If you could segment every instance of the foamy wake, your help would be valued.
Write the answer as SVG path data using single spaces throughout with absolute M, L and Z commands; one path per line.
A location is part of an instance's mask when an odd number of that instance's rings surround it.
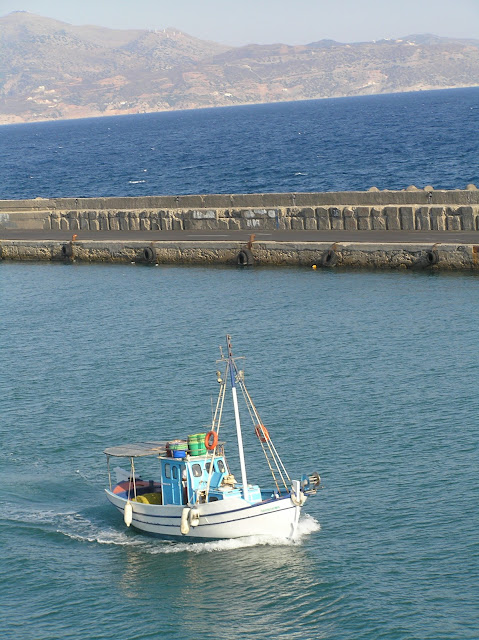
M 0 507 L 1 517 L 3 521 L 7 521 L 26 524 L 27 525 L 51 525 L 56 523 L 64 517 L 70 517 L 75 515 L 75 511 L 67 511 L 61 512 L 49 509 L 43 509 L 39 507 L 36 509 L 25 509 L 13 504 L 4 503 L 0 503 Z
M 125 531 L 111 527 L 101 527 L 78 514 L 64 514 L 63 526 L 57 529 L 57 532 L 76 540 L 91 543 L 134 547 L 141 551 L 152 555 L 189 552 L 197 554 L 240 549 L 258 546 L 289 546 L 301 544 L 305 537 L 320 530 L 320 525 L 311 515 L 304 515 L 301 519 L 294 539 L 289 539 L 272 536 L 252 536 L 236 539 L 202 542 L 176 542 L 164 541 L 150 537 L 132 529 Z
M 178 542 L 160 546 L 149 548 L 148 552 L 153 554 L 164 553 L 178 553 L 182 552 L 199 553 L 203 553 L 233 550 L 258 546 L 290 546 L 300 544 L 304 538 L 312 533 L 320 530 L 320 524 L 311 516 L 307 514 L 301 517 L 296 534 L 295 539 L 284 538 L 272 536 L 252 536 L 235 539 L 193 543 L 186 543 Z
M 1 521 L 6 522 L 11 522 L 46 531 L 54 531 L 70 538 L 82 541 L 103 544 L 131 545 L 136 544 L 135 540 L 123 532 L 111 527 L 100 527 L 82 514 L 70 510 L 66 511 L 57 511 L 50 509 L 44 509 L 39 506 L 37 509 L 22 508 L 12 504 L 0 503 Z
M 118 523 L 118 527 L 105 527 L 102 523 L 94 522 L 82 514 L 72 511 L 36 510 L 16 509 L 9 505 L 8 509 L 2 510 L 4 515 L 2 519 L 36 527 L 47 530 L 52 530 L 71 539 L 88 543 L 134 547 L 143 553 L 154 554 L 182 553 L 186 552 L 199 554 L 212 552 L 233 550 L 258 546 L 289 546 L 301 544 L 305 537 L 320 530 L 320 524 L 311 516 L 306 514 L 301 517 L 294 540 L 272 536 L 253 536 L 236 539 L 202 542 L 172 542 L 164 541 L 150 537 L 132 529 L 121 529 L 122 524 Z

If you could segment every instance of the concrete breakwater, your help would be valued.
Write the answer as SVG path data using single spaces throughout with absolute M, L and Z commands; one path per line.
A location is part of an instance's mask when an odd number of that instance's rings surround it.
M 79 241 L 61 242 L 53 240 L 38 241 L 18 240 L 0 240 L 0 259 L 7 260 L 82 262 L 100 262 L 154 264 L 217 264 L 251 266 L 256 265 L 284 265 L 323 268 L 360 268 L 438 269 L 479 271 L 479 245 L 437 243 L 432 245 L 417 242 L 405 243 L 325 242 L 285 242 L 265 241 L 249 243 L 226 241 L 179 241 L 175 242 L 159 241 L 148 243 L 144 241 Z
M 463 190 L 438 191 L 429 186 L 421 190 L 411 186 L 402 191 L 380 191 L 375 188 L 363 192 L 252 194 L 129 197 L 125 198 L 66 198 L 0 201 L 0 229 L 39 229 L 57 231 L 182 231 L 209 230 L 310 230 L 383 231 L 387 230 L 422 231 L 479 231 L 479 190 L 472 184 Z

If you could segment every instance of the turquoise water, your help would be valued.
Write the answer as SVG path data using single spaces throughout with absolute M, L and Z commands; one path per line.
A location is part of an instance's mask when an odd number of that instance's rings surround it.
M 0 505 L 2 640 L 197 639 L 402 639 L 461 640 L 479 638 L 478 441 L 479 278 L 468 275 L 315 271 L 299 269 L 104 266 L 10 263 L 0 263 L 0 363 L 1 500 Z M 318 468 L 325 488 L 306 503 L 298 542 L 248 540 L 199 544 L 165 543 L 128 530 L 102 494 L 107 480 L 103 450 L 107 445 L 193 433 L 208 423 L 216 389 L 215 362 L 226 331 L 232 334 L 236 355 L 245 355 L 246 383 L 292 476 Z M 250 480 L 267 478 L 255 465 L 261 460 L 252 429 L 244 427 Z M 234 439 L 231 413 L 225 419 L 227 441 Z

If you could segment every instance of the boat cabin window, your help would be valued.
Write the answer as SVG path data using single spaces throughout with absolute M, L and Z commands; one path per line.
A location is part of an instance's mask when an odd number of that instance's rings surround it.
M 192 467 L 192 472 L 194 477 L 201 477 L 202 475 L 202 469 L 200 465 L 198 464 L 193 464 Z
M 173 472 L 173 477 L 174 479 L 178 479 L 179 475 L 178 467 L 175 465 L 172 470 Z
M 222 459 L 220 459 L 216 462 L 216 466 L 214 463 L 206 462 L 205 467 L 206 473 L 210 474 L 210 470 L 212 467 L 212 472 L 214 473 L 216 471 L 222 474 L 228 472 L 225 463 Z
M 171 468 L 170 464 L 165 464 L 164 470 L 165 472 L 165 476 L 166 478 L 170 478 L 171 476 Z

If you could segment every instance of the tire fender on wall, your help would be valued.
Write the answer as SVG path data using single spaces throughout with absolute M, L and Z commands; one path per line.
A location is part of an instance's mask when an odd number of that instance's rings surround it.
M 323 255 L 321 259 L 321 265 L 324 267 L 334 267 L 337 263 L 338 259 L 338 255 L 336 251 L 335 250 L 331 248 L 324 254 Z
M 255 261 L 253 254 L 251 250 L 246 248 L 240 251 L 237 257 L 237 264 L 240 266 L 253 266 Z
M 151 263 L 155 262 L 156 258 L 156 251 L 151 247 L 145 247 L 143 250 L 142 257 L 144 262 Z

